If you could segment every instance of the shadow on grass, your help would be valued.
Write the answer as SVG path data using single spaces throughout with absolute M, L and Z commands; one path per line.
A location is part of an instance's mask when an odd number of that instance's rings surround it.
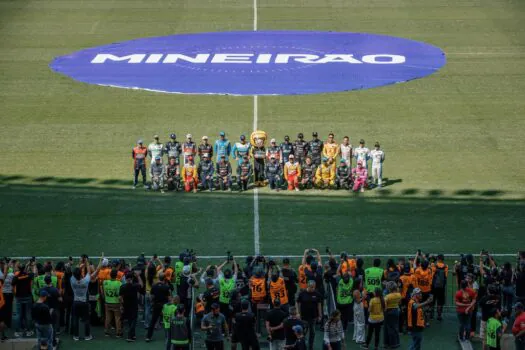
M 296 196 L 302 198 L 309 196 L 318 196 L 330 198 L 348 198 L 348 196 L 355 198 L 410 198 L 457 199 L 495 198 L 502 197 L 508 193 L 504 191 L 495 189 L 483 190 L 464 189 L 447 192 L 441 189 L 423 189 L 411 188 L 399 190 L 395 190 L 390 187 L 403 182 L 403 179 L 393 179 L 385 178 L 383 188 L 378 188 L 371 190 L 367 190 L 365 194 L 359 193 L 355 193 L 344 190 L 310 190 L 298 193 L 289 193 L 284 186 L 284 190 L 278 195 L 285 195 L 287 198 Z M 126 191 L 131 186 L 131 181 L 120 179 L 103 179 L 89 178 L 57 177 L 53 176 L 31 177 L 20 175 L 0 175 L 0 184 L 7 185 L 11 187 L 16 186 L 43 187 L 56 188 L 100 191 L 104 189 L 118 191 L 121 193 L 134 193 L 141 192 L 140 190 L 133 192 Z M 260 196 L 272 196 L 277 195 L 265 187 L 258 190 Z M 220 195 L 222 191 L 216 191 L 214 195 Z M 248 192 L 253 191 L 252 187 Z

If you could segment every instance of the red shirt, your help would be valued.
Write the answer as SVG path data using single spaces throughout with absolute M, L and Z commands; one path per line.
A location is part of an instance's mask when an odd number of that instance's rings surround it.
M 525 312 L 522 312 L 516 319 L 514 323 L 512 328 L 512 332 L 515 336 L 520 332 L 524 330 L 525 330 Z
M 476 292 L 469 288 L 464 289 L 466 290 L 460 290 L 456 293 L 455 300 L 457 302 L 465 304 L 470 304 L 476 297 Z M 456 306 L 456 309 L 458 313 L 465 313 L 465 312 L 468 307 L 469 306 Z

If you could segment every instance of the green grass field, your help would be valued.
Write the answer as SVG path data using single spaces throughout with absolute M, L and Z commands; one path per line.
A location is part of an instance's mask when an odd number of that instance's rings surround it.
M 448 253 L 474 252 L 485 249 L 499 253 L 513 253 L 518 249 L 525 225 L 525 147 L 522 138 L 525 127 L 525 2 L 518 0 L 354 0 L 258 0 L 258 29 L 349 31 L 385 34 L 422 41 L 442 48 L 447 55 L 447 65 L 435 75 L 411 82 L 363 91 L 307 96 L 267 96 L 258 98 L 258 127 L 279 140 L 286 134 L 319 132 L 323 139 L 333 130 L 339 142 L 347 134 L 354 145 L 363 137 L 369 145 L 380 140 L 387 156 L 383 175 L 389 179 L 387 188 L 357 196 L 342 191 L 271 194 L 266 188 L 259 191 L 258 205 L 261 253 L 269 255 L 299 255 L 307 247 L 343 249 L 360 254 L 401 254 L 421 250 Z M 225 255 L 227 249 L 240 256 L 254 253 L 254 195 L 250 193 L 156 194 L 131 189 L 131 166 L 130 151 L 138 137 L 149 141 L 156 132 L 164 142 L 169 133 L 207 135 L 214 139 L 220 130 L 225 130 L 232 141 L 253 130 L 253 97 L 171 95 L 86 85 L 52 72 L 48 66 L 52 58 L 85 48 L 142 37 L 187 33 L 253 29 L 253 0 L 114 0 L 110 1 L 52 0 L 0 0 L 0 164 L 0 254 L 12 256 L 63 256 L 80 254 L 134 256 L 140 252 L 176 255 L 183 248 L 194 248 L 200 255 Z

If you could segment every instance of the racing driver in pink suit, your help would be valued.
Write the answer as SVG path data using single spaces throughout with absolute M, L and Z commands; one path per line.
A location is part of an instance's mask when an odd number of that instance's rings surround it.
M 354 179 L 353 191 L 355 192 L 359 190 L 359 188 L 361 192 L 363 192 L 366 185 L 366 182 L 368 178 L 368 172 L 366 167 L 363 167 L 363 165 L 362 161 L 358 161 L 357 166 L 356 168 L 352 169 L 352 175 Z

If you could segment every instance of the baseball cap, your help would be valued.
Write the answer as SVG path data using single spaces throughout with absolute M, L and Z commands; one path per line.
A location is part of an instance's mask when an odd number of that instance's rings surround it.
M 284 140 L 288 140 L 291 138 L 287 135 L 285 135 L 284 138 Z
M 412 296 L 414 296 L 422 293 L 420 289 L 419 288 L 415 288 L 412 292 Z
M 184 266 L 182 271 L 183 275 L 189 275 L 191 271 L 191 267 L 189 265 L 185 265 L 187 266 Z
M 318 133 L 317 132 L 313 132 L 312 135 L 312 136 L 317 137 L 318 135 Z
M 41 297 L 46 297 L 48 296 L 48 292 L 44 290 L 40 290 L 39 295 Z
M 289 158 L 294 158 L 294 156 L 295 155 L 291 154 L 290 153 Z
M 202 136 L 203 141 L 204 140 L 207 140 L 208 138 L 208 136 Z
M 159 135 L 157 134 L 156 133 L 153 137 L 155 138 L 153 139 L 159 139 Z
M 217 303 L 212 303 L 211 308 L 217 310 L 215 309 L 219 309 L 219 304 Z
M 143 140 L 141 139 L 140 138 L 137 142 L 137 144 L 143 144 Z
M 270 143 L 275 143 L 276 141 L 273 137 L 270 141 Z
M 102 261 L 102 266 L 104 266 L 104 267 L 108 266 L 109 262 L 110 261 L 106 258 L 105 257 Z
M 341 159 L 340 162 L 342 164 L 347 162 L 343 159 Z
M 361 144 L 365 144 L 365 140 L 364 139 L 360 139 L 359 143 Z
M 219 134 L 219 136 L 225 136 L 225 132 L 223 131 L 222 130 Z
M 245 140 L 246 139 L 245 135 L 240 135 L 240 140 Z
M 156 160 L 161 160 L 161 157 L 160 156 L 156 156 L 155 159 Z
M 521 310 L 524 310 L 524 306 L 523 303 L 519 302 L 516 302 L 513 307 L 515 310 L 517 309 Z
M 172 139 L 176 139 L 176 134 L 172 133 L 171 135 L 170 133 L 170 138 Z
M 191 134 L 187 134 L 186 137 L 187 138 L 191 139 L 192 137 L 192 135 Z
M 379 141 L 378 143 L 377 140 L 374 146 L 375 147 L 380 147 Z

